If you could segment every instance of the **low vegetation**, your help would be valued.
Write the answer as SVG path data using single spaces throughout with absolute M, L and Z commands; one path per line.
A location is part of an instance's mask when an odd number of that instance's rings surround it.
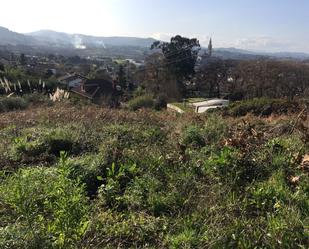
M 23 98 L 19 97 L 1 97 L 0 100 L 0 112 L 3 112 L 15 110 L 19 110 L 27 108 L 28 104 L 29 104 L 28 101 Z
M 280 99 L 257 98 L 255 99 L 250 99 L 245 101 L 241 101 L 233 103 L 227 113 L 233 116 L 244 116 L 251 113 L 257 116 L 269 116 L 272 114 L 281 115 L 291 113 L 299 113 L 304 106 L 308 104 L 308 100 L 303 99 L 298 101 L 294 100 Z
M 303 110 L 303 101 L 297 107 L 297 111 L 291 112 L 294 107 L 280 102 L 280 108 L 289 108 L 284 111 L 276 111 L 276 100 L 257 100 L 237 103 L 228 109 L 204 115 L 186 113 L 182 115 L 172 112 L 143 109 L 150 98 L 144 96 L 129 105 L 132 110 L 143 108 L 138 111 L 104 109 L 93 105 L 77 106 L 64 101 L 50 105 L 33 105 L 25 110 L 2 113 L 0 117 L 0 215 L 0 248 L 203 248 L 307 248 L 309 241 L 309 197 L 308 193 L 309 179 L 309 160 L 308 113 Z M 269 104 L 275 109 L 269 115 L 261 116 L 261 110 Z
M 139 96 L 133 99 L 128 102 L 129 109 L 135 111 L 142 108 L 153 108 L 154 104 L 153 97 L 150 95 L 142 95 L 144 96 Z

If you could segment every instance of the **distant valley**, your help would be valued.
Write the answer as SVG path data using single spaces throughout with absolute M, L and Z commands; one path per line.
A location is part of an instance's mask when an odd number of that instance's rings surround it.
M 11 31 L 5 27 L 0 27 L 0 50 L 10 51 L 11 52 L 33 54 L 44 53 L 54 53 L 69 56 L 77 55 L 82 56 L 99 56 L 142 59 L 151 52 L 149 49 L 152 43 L 157 40 L 150 38 L 126 37 L 101 37 L 78 34 L 71 34 L 49 30 L 42 30 L 30 33 L 23 34 Z M 265 58 L 265 57 L 282 59 L 283 58 L 296 59 L 298 60 L 309 59 L 309 54 L 303 53 L 282 52 L 276 53 L 256 52 L 233 48 L 217 48 L 213 50 L 215 56 L 225 59 L 250 59 Z

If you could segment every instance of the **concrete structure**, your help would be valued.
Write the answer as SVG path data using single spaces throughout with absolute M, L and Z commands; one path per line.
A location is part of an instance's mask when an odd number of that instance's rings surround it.
M 210 109 L 214 109 L 228 106 L 229 104 L 229 100 L 219 99 L 214 99 L 210 100 L 201 102 L 194 103 L 192 104 L 195 108 L 195 112 L 198 113 L 203 113 Z

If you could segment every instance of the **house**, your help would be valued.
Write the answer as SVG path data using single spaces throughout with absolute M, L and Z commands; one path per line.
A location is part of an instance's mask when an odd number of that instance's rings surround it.
M 69 89 L 79 87 L 87 78 L 79 74 L 75 73 L 71 74 L 68 74 L 58 79 L 58 80 L 61 84 L 66 85 Z
M 113 82 L 103 79 L 89 79 L 81 81 L 81 84 L 75 87 L 71 88 L 71 92 L 72 92 L 78 95 L 86 98 L 93 101 L 101 97 L 102 96 L 110 96 L 115 94 L 116 92 Z

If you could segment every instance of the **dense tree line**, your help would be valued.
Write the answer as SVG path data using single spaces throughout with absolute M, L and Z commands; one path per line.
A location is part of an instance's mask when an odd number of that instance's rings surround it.
M 202 67 L 197 79 L 199 90 L 203 91 L 211 97 L 229 97 L 232 99 L 244 99 L 259 97 L 280 98 L 284 97 L 291 98 L 298 96 L 305 96 L 308 94 L 309 86 L 309 66 L 301 62 L 291 61 L 265 60 L 235 61 L 221 60 L 216 60 L 210 63 L 206 67 Z
M 309 66 L 303 61 L 265 59 L 249 60 L 226 60 L 214 57 L 210 53 L 200 56 L 200 46 L 198 40 L 177 36 L 172 38 L 170 42 L 157 42 L 153 44 L 154 53 L 146 58 L 144 69 L 136 71 L 134 80 L 148 92 L 155 95 L 164 95 L 169 99 L 181 99 L 187 97 L 200 96 L 214 98 L 228 98 L 232 100 L 236 100 L 265 97 L 274 98 L 293 98 L 297 96 L 304 96 L 308 95 L 309 87 Z M 210 45 L 212 51 L 212 43 Z

